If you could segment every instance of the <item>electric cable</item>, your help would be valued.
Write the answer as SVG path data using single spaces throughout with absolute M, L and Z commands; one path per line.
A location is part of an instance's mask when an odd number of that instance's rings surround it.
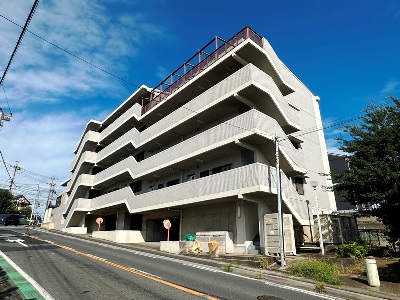
M 5 83 L 1 84 L 1 86 L 3 90 L 3 91 L 6 101 L 9 111 L 9 112 L 12 117 L 12 114 L 8 99 L 5 91 L 4 84 Z
M 141 88 L 139 86 L 128 81 L 104 69 L 82 58 L 63 48 L 55 44 L 40 36 L 29 30 L 25 30 L 34 36 L 53 46 L 62 51 L 85 63 L 109 75 L 126 83 L 137 88 Z M 22 26 L 11 20 L 3 15 L 0 14 L 0 18 L 1 17 L 6 20 L 15 25 L 22 28 Z
M 3 156 L 2 152 L 0 150 L 0 153 L 2 160 L 4 166 L 6 170 L 10 180 L 12 181 L 12 179 L 7 167 L 6 163 Z

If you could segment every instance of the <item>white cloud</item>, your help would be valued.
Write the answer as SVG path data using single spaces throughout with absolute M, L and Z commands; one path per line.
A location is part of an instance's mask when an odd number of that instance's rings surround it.
M 171 71 L 170 73 L 168 70 L 161 66 L 158 66 L 157 68 L 156 75 L 160 80 L 164 80 L 168 75 L 170 75 Z
M 87 121 L 78 116 L 65 113 L 55 114 L 49 114 L 37 117 L 26 112 L 13 116 L 12 121 L 5 123 L 0 133 L 0 143 L 5 160 L 9 163 L 20 162 L 20 166 L 36 173 L 48 176 L 54 176 L 61 180 L 65 180 L 68 176 L 69 167 L 73 158 L 73 153 Z
M 387 82 L 384 87 L 381 91 L 380 93 L 387 96 L 388 95 L 393 95 L 400 90 L 400 82 L 395 80 L 391 80 Z
M 28 32 L 24 37 L 5 80 L 4 85 L 13 116 L 11 122 L 6 122 L 0 132 L 0 148 L 7 163 L 14 164 L 17 160 L 22 168 L 38 174 L 57 177 L 61 181 L 68 178 L 70 165 L 74 157 L 73 151 L 76 147 L 87 123 L 91 119 L 101 121 L 136 89 L 68 54 Z M 154 24 L 151 15 L 146 15 L 147 12 L 133 11 L 134 3 L 130 1 L 118 1 L 119 10 L 113 10 L 108 7 L 112 1 L 87 1 L 73 0 L 67 1 L 56 0 L 40 2 L 28 28 L 32 32 L 52 43 L 105 70 L 138 85 L 143 84 L 130 78 L 132 74 L 131 65 L 138 57 L 142 48 L 148 46 L 147 42 L 168 37 Z M 0 17 L 0 72 L 1 76 L 5 68 L 21 32 L 22 28 Z M 0 14 L 18 24 L 23 26 L 31 8 L 33 1 L 21 1 L 5 0 L 0 2 Z M 8 176 L 4 168 L 0 169 L 0 184 L 7 184 Z M 8 114 L 8 106 L 0 89 L 0 107 Z M 139 72 L 134 78 L 141 79 Z
M 147 21 L 145 16 L 139 12 L 111 15 L 105 6 L 93 1 L 72 0 L 74 1 L 53 1 L 40 3 L 33 17 L 28 29 L 43 38 L 95 65 L 122 78 L 129 76 L 128 71 L 129 62 L 138 54 L 143 41 L 162 37 L 161 30 Z M 121 89 L 128 88 L 122 82 L 83 62 L 27 32 L 19 48 L 5 81 L 5 87 L 11 103 L 18 108 L 23 106 L 28 102 L 47 102 L 56 100 L 61 101 L 65 95 L 72 95 L 78 91 L 84 92 L 86 97 L 97 93 L 101 93 L 106 96 L 114 96 L 117 92 L 121 96 Z M 2 44 L 0 48 L 0 69 L 4 69 L 22 29 L 0 17 L 0 31 L 2 35 Z M 30 4 L 26 2 L 18 2 L 19 6 L 10 1 L 1 1 L 0 6 L 1 14 L 22 26 L 25 22 L 30 10 Z
M 329 138 L 327 139 L 326 140 L 326 149 L 328 153 L 331 153 L 343 155 L 347 155 L 348 154 L 342 151 L 343 150 L 338 149 L 338 142 L 333 138 Z

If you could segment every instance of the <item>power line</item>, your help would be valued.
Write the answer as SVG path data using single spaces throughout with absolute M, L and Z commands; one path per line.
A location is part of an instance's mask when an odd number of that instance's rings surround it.
M 12 117 L 12 114 L 8 100 L 5 90 L 4 85 L 3 83 L 1 86 L 2 87 L 5 98 L 9 111 L 9 112 Z
M 11 176 L 9 172 L 5 161 L 3 155 L 1 151 L 0 152 L 0 153 L 2 160 L 4 166 L 11 181 Z
M 69 51 L 57 45 L 38 35 L 29 30 L 25 30 L 34 36 L 57 48 L 58 49 L 72 56 L 77 59 L 78 59 L 87 64 L 105 73 L 128 84 L 137 88 L 141 88 L 139 86 L 128 81 L 96 65 L 84 59 L 83 59 Z M 0 14 L 0 18 L 1 17 L 6 20 L 15 25 L 22 28 L 22 26 L 13 21 L 6 17 Z
M 13 51 L 6 68 L 1 79 L 0 80 L 0 85 L 4 84 L 3 83 L 10 66 L 13 60 L 21 42 L 23 38 L 35 11 L 37 6 L 39 2 L 39 0 L 35 0 L 34 4 L 33 4 L 30 12 L 24 26 L 20 26 L 22 29 L 22 31 L 17 42 L 16 46 L 15 46 Z

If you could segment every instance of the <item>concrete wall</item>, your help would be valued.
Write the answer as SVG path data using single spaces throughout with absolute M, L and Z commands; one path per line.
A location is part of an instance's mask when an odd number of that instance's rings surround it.
M 183 209 L 182 227 L 184 230 L 182 233 L 182 238 L 184 238 L 186 234 L 190 233 L 194 233 L 202 231 L 226 231 L 233 232 L 235 237 L 236 227 L 236 207 L 235 202 L 226 202 L 226 203 L 207 205 L 197 206 L 189 208 Z
M 85 227 L 70 227 L 62 229 L 63 232 L 74 234 L 86 234 L 87 232 L 87 228 Z
M 95 231 L 92 233 L 92 237 L 100 239 L 107 240 L 119 243 L 141 243 L 145 241 L 144 238 L 143 233 L 140 231 L 126 230 L 116 230 L 114 231 Z
M 329 243 L 340 244 L 347 243 L 354 240 L 358 238 L 359 236 L 356 219 L 352 217 L 321 214 L 320 216 L 322 232 L 324 243 Z M 313 227 L 313 238 L 314 242 L 319 240 L 319 231 L 315 215 L 315 223 Z

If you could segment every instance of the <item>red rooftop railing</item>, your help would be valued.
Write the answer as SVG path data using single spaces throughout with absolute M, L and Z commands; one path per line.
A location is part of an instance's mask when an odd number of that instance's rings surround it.
M 245 27 L 230 39 L 226 41 L 218 37 L 217 36 L 213 39 L 182 65 L 173 72 L 142 99 L 142 115 L 166 99 L 171 94 L 190 80 L 198 75 L 203 71 L 238 45 L 247 39 L 250 39 L 260 46 L 262 47 L 262 37 L 260 36 L 249 27 Z

